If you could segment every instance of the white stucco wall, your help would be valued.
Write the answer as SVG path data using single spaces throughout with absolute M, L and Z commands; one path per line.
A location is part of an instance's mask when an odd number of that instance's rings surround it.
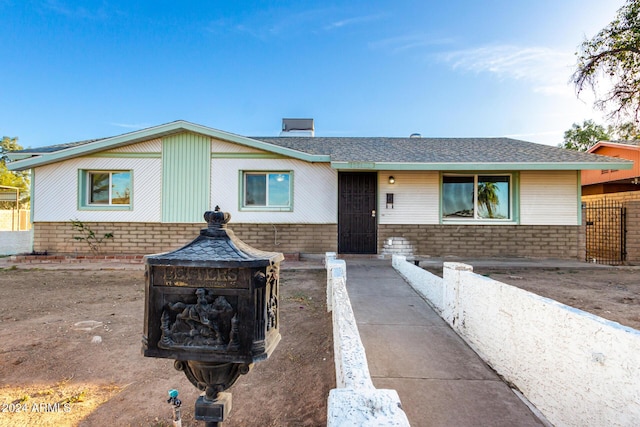
M 474 273 L 471 266 L 455 263 L 445 263 L 443 283 L 443 317 L 487 363 L 509 382 L 515 385 L 530 402 L 553 424 L 559 426 L 640 426 L 640 331 L 636 330 Z M 402 273 L 412 283 L 422 280 L 419 275 Z M 404 270 L 420 269 L 406 261 L 400 268 Z M 420 292 L 423 283 L 415 288 Z M 402 261 L 397 259 L 394 266 Z
M 580 183 L 577 171 L 522 171 L 520 175 L 520 224 L 525 225 L 579 225 L 579 209 L 581 205 L 579 198 L 579 187 Z
M 158 138 L 138 143 L 126 145 L 121 147 L 114 148 L 107 151 L 104 153 L 158 153 L 162 152 L 162 138 Z
M 111 150 L 103 154 L 113 153 L 114 157 L 82 157 L 36 168 L 33 181 L 34 195 L 34 221 L 67 221 L 73 218 L 84 221 L 137 222 L 161 222 L 162 162 L 161 157 L 145 158 L 144 153 L 152 153 L 157 156 L 163 150 L 160 138 Z M 234 222 L 275 223 L 337 223 L 337 172 L 327 164 L 314 164 L 291 159 L 216 158 L 214 154 L 211 178 L 211 208 L 218 205 L 231 214 Z M 239 172 L 243 170 L 289 170 L 293 172 L 293 212 L 244 212 L 239 210 Z M 124 211 L 78 210 L 78 170 L 106 170 L 132 169 L 133 173 L 133 209 Z M 218 153 L 262 153 L 258 150 L 212 139 L 212 153 Z M 128 153 L 130 157 L 122 157 L 121 153 Z M 136 152 L 142 154 L 140 158 L 135 157 Z
M 161 175 L 162 167 L 160 158 L 117 158 L 83 157 L 36 168 L 32 181 L 34 195 L 33 200 L 34 222 L 59 221 L 68 221 L 73 218 L 83 221 L 138 222 L 159 222 L 161 217 Z M 87 169 L 102 170 L 132 170 L 133 191 L 132 210 L 119 211 L 83 210 L 78 210 L 78 171 Z
M 378 216 L 380 224 L 439 224 L 439 173 L 431 171 L 381 171 L 378 175 Z M 393 207 L 387 207 L 386 200 L 386 193 L 394 193 L 394 200 Z M 389 184 L 389 175 L 396 179 L 394 184 Z
M 114 157 L 85 157 L 36 168 L 33 178 L 34 194 L 34 221 L 67 221 L 74 217 L 82 221 L 161 222 L 162 166 L 162 140 L 159 138 L 113 149 L 103 153 Z M 270 154 L 256 149 L 211 138 L 211 209 L 217 204 L 232 214 L 234 222 L 255 223 L 337 223 L 337 171 L 326 163 L 319 164 L 284 158 L 249 158 L 253 155 Z M 440 220 L 440 173 L 436 171 L 380 171 L 378 175 L 378 223 L 383 224 L 438 224 Z M 519 186 L 520 223 L 524 225 L 575 225 L 579 223 L 577 171 L 526 171 L 520 173 Z M 133 169 L 133 211 L 102 211 L 78 210 L 77 182 L 79 169 Z M 293 212 L 240 211 L 239 206 L 239 172 L 243 170 L 289 170 L 293 172 Z M 386 204 L 386 193 L 394 193 L 393 208 Z M 387 178 L 392 175 L 396 182 L 390 185 Z
M 212 137 L 211 142 L 211 152 L 214 153 L 265 153 L 264 151 L 242 145 L 223 141 Z
M 436 171 L 379 171 L 378 182 L 378 220 L 380 224 L 438 224 L 440 220 L 440 173 Z M 579 225 L 579 208 L 580 204 L 578 194 L 579 184 L 577 171 L 522 171 L 519 176 L 519 188 L 513 188 L 514 196 L 519 192 L 513 200 L 519 200 L 520 224 L 525 225 Z M 386 193 L 394 193 L 393 208 L 386 206 Z M 389 176 L 394 176 L 396 182 L 390 185 L 388 181 Z
M 225 211 L 230 213 L 234 223 L 337 223 L 337 171 L 331 168 L 329 164 L 323 163 L 319 164 L 290 159 L 228 159 L 212 158 L 211 189 L 212 193 L 211 202 L 213 206 L 218 205 Z M 293 172 L 293 211 L 288 212 L 266 211 L 239 211 L 240 183 L 240 174 L 242 170 L 255 171 L 264 171 L 281 170 Z

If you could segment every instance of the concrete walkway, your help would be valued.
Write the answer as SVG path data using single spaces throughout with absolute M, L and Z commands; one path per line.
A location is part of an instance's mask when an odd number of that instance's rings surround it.
M 347 260 L 347 288 L 366 353 L 371 375 L 376 388 L 397 390 L 412 427 L 441 426 L 509 426 L 539 426 L 543 424 L 520 399 L 415 292 L 391 266 L 391 260 Z

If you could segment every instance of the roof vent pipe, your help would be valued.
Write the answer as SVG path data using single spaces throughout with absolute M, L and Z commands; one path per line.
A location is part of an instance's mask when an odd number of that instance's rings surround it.
M 413 133 L 408 137 L 413 138 L 420 138 L 422 137 L 420 133 Z

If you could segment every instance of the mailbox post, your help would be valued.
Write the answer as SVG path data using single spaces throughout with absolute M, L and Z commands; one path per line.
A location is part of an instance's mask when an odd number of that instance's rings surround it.
M 283 254 L 261 251 L 241 242 L 227 226 L 231 216 L 217 209 L 203 214 L 208 225 L 194 241 L 175 251 L 145 256 L 145 311 L 143 345 L 143 356 L 175 359 L 174 368 L 184 372 L 191 383 L 205 393 L 196 400 L 195 418 L 206 422 L 207 426 L 216 426 L 227 417 L 231 409 L 231 394 L 222 392 L 234 384 L 240 375 L 248 373 L 255 362 L 267 359 L 279 342 L 279 264 L 284 259 Z

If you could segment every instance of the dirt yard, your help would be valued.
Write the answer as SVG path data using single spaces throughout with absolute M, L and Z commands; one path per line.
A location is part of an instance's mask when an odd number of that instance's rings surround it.
M 182 402 L 183 427 L 203 425 L 193 420 L 193 405 L 199 393 L 181 372 L 176 371 L 171 360 L 145 358 L 141 356 L 141 339 L 143 324 L 144 283 L 143 270 L 44 270 L 34 269 L 0 269 L 0 426 L 171 426 L 171 407 L 166 402 L 168 389 L 178 388 Z M 224 426 L 320 426 L 326 424 L 326 401 L 329 390 L 335 386 L 331 325 L 331 319 L 325 308 L 325 274 L 323 270 L 283 270 L 281 284 L 281 328 L 282 340 L 269 360 L 260 363 L 232 387 L 233 409 Z M 546 269 L 474 269 L 478 273 L 526 289 L 640 330 L 640 269 L 623 268 L 574 270 Z
M 570 306 L 583 310 L 612 321 L 640 330 L 640 269 L 631 267 L 616 267 L 606 268 L 597 268 L 576 269 L 538 268 L 474 268 L 474 272 L 555 300 Z M 441 276 L 442 270 L 431 271 Z
M 194 401 L 200 393 L 182 373 L 173 369 L 173 360 L 146 358 L 141 355 L 141 340 L 143 327 L 144 281 L 142 270 L 73 270 L 3 269 L 0 273 L 0 426 L 171 426 L 171 407 L 167 402 L 168 390 L 176 388 L 182 401 L 183 426 L 204 425 L 193 420 Z M 233 397 L 231 416 L 224 427 L 257 425 L 264 426 L 318 426 L 326 424 L 326 399 L 335 382 L 330 314 L 326 313 L 325 296 L 326 272 L 317 270 L 282 270 L 280 308 L 282 340 L 269 360 L 257 364 L 249 374 L 240 378 L 230 391 Z

